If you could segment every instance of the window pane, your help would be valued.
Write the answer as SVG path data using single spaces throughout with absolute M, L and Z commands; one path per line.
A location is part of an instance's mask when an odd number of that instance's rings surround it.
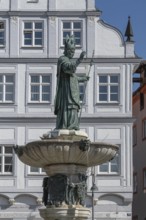
M 3 101 L 3 95 L 4 94 L 0 93 L 0 101 Z
M 105 93 L 106 94 L 108 90 L 108 87 L 106 86 L 100 86 L 99 89 L 100 94 L 101 93 Z
M 39 94 L 31 94 L 31 101 L 39 101 Z
M 81 29 L 81 22 L 74 22 L 74 29 Z
M 4 22 L 0 22 L 0 29 L 4 29 Z
M 24 43 L 24 45 L 32 45 L 32 40 L 25 40 Z
M 50 101 L 50 94 L 42 94 L 42 101 Z
M 3 91 L 3 85 L 0 84 L 0 92 L 2 95 Z
M 72 33 L 68 31 L 64 31 L 63 34 L 63 38 L 66 38 L 68 34 L 69 37 L 71 34 Z
M 110 76 L 110 82 L 113 83 L 118 83 L 118 76 Z
M 111 94 L 110 96 L 110 100 L 113 101 L 118 101 L 118 94 Z
M 71 27 L 71 23 L 69 22 L 63 22 L 63 29 L 70 29 Z
M 14 82 L 14 76 L 10 75 L 12 76 L 9 75 L 9 77 L 7 74 L 6 78 L 6 82 Z
M 27 29 L 32 29 L 32 22 L 25 22 L 24 24 L 24 28 Z
M 45 93 L 49 93 L 50 91 L 50 86 L 42 86 L 42 92 Z
M 74 32 L 74 37 L 77 38 L 81 38 L 81 32 Z
M 0 34 L 0 39 L 3 39 L 4 37 L 4 31 L 1 31 Z
M 40 81 L 40 77 L 38 76 L 31 76 L 31 82 L 34 83 L 39 83 Z
M 0 163 L 0 172 L 2 172 L 2 167 Z
M 107 83 L 108 81 L 108 77 L 106 76 L 99 76 L 99 82 L 102 83 Z
M 42 32 L 37 32 L 39 31 L 35 32 L 35 38 L 42 38 Z
M 31 86 L 31 92 L 34 93 L 39 93 L 40 91 L 40 90 L 39 86 L 35 85 L 33 86 Z
M 39 168 L 35 167 L 30 167 L 30 172 L 37 172 L 38 173 L 39 172 Z
M 3 82 L 3 77 L 4 76 L 0 75 L 0 83 Z
M 13 91 L 13 85 L 6 85 L 6 93 L 11 93 L 12 95 Z
M 107 101 L 107 94 L 99 94 L 99 101 Z
M 41 47 L 42 43 L 42 39 L 35 39 L 35 45 L 40 45 Z
M 13 101 L 13 94 L 6 94 L 6 101 Z
M 118 93 L 118 86 L 111 86 L 110 88 L 110 92 L 113 93 Z
M 24 44 L 27 45 L 32 45 L 32 32 L 25 32 L 24 35 Z
M 5 165 L 4 170 L 4 172 L 12 172 L 12 165 Z
M 13 150 L 12 147 L 5 147 L 5 153 L 8 154 L 12 154 Z
M 35 29 L 42 29 L 42 22 L 36 22 L 35 25 Z
M 25 32 L 24 35 L 25 39 L 30 39 L 28 40 L 32 39 L 32 32 Z
M 100 165 L 99 168 L 100 172 L 108 172 L 108 163 L 107 163 Z
M 12 157 L 5 157 L 4 162 L 5 160 L 5 164 L 11 164 L 12 162 Z
M 2 153 L 2 147 L 0 147 L 0 153 Z
M 45 83 L 50 83 L 50 76 L 42 76 L 42 82 Z

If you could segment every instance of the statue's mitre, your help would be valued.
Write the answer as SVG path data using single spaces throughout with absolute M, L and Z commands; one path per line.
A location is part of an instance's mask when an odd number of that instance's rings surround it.
M 75 40 L 73 35 L 69 37 L 67 34 L 65 41 L 65 50 L 74 49 L 75 49 Z

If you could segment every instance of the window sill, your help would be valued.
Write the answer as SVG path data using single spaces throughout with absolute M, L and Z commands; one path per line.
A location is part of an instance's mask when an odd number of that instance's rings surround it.
M 27 105 L 51 105 L 51 102 L 28 102 Z
M 115 106 L 123 106 L 118 102 L 114 103 L 110 102 L 105 102 L 107 103 L 101 102 L 99 102 L 94 105 L 100 106 L 98 105 L 104 106 L 110 106 L 108 105 Z
M 26 50 L 30 49 L 34 50 L 39 49 L 44 49 L 44 47 L 42 46 L 22 46 L 21 49 L 28 49 Z
M 14 177 L 13 173 L 0 173 L 0 177 L 6 177 L 7 179 L 8 175 L 10 177 Z
M 40 1 L 38 0 L 34 0 L 36 1 L 31 0 L 26 2 L 29 3 L 38 3 Z
M 98 173 L 97 176 L 111 176 L 109 177 L 114 176 L 120 176 L 120 174 L 118 173 Z
M 11 105 L 15 106 L 17 105 L 13 102 L 0 102 L 0 105 Z

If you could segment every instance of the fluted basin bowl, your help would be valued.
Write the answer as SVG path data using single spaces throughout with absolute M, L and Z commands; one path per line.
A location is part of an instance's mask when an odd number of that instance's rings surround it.
M 106 143 L 98 142 L 90 142 L 87 140 L 76 141 L 72 140 L 49 139 L 48 139 L 44 140 L 40 140 L 28 143 L 26 146 L 22 146 L 15 148 L 15 151 L 22 162 L 28 165 L 35 167 L 40 167 L 44 168 L 44 167 L 52 165 L 67 164 L 72 164 L 84 166 L 89 167 L 102 164 L 106 162 L 111 160 L 115 156 L 117 151 L 118 151 L 118 146 L 116 145 Z

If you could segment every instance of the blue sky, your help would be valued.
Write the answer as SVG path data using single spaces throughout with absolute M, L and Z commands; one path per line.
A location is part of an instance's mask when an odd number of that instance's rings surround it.
M 131 22 L 134 34 L 135 47 L 135 51 L 137 55 L 143 59 L 146 59 L 146 0 L 96 0 L 96 7 L 102 11 L 101 19 L 105 21 L 107 23 L 119 29 L 123 34 L 124 35 L 127 24 L 128 18 L 128 16 L 131 16 Z

